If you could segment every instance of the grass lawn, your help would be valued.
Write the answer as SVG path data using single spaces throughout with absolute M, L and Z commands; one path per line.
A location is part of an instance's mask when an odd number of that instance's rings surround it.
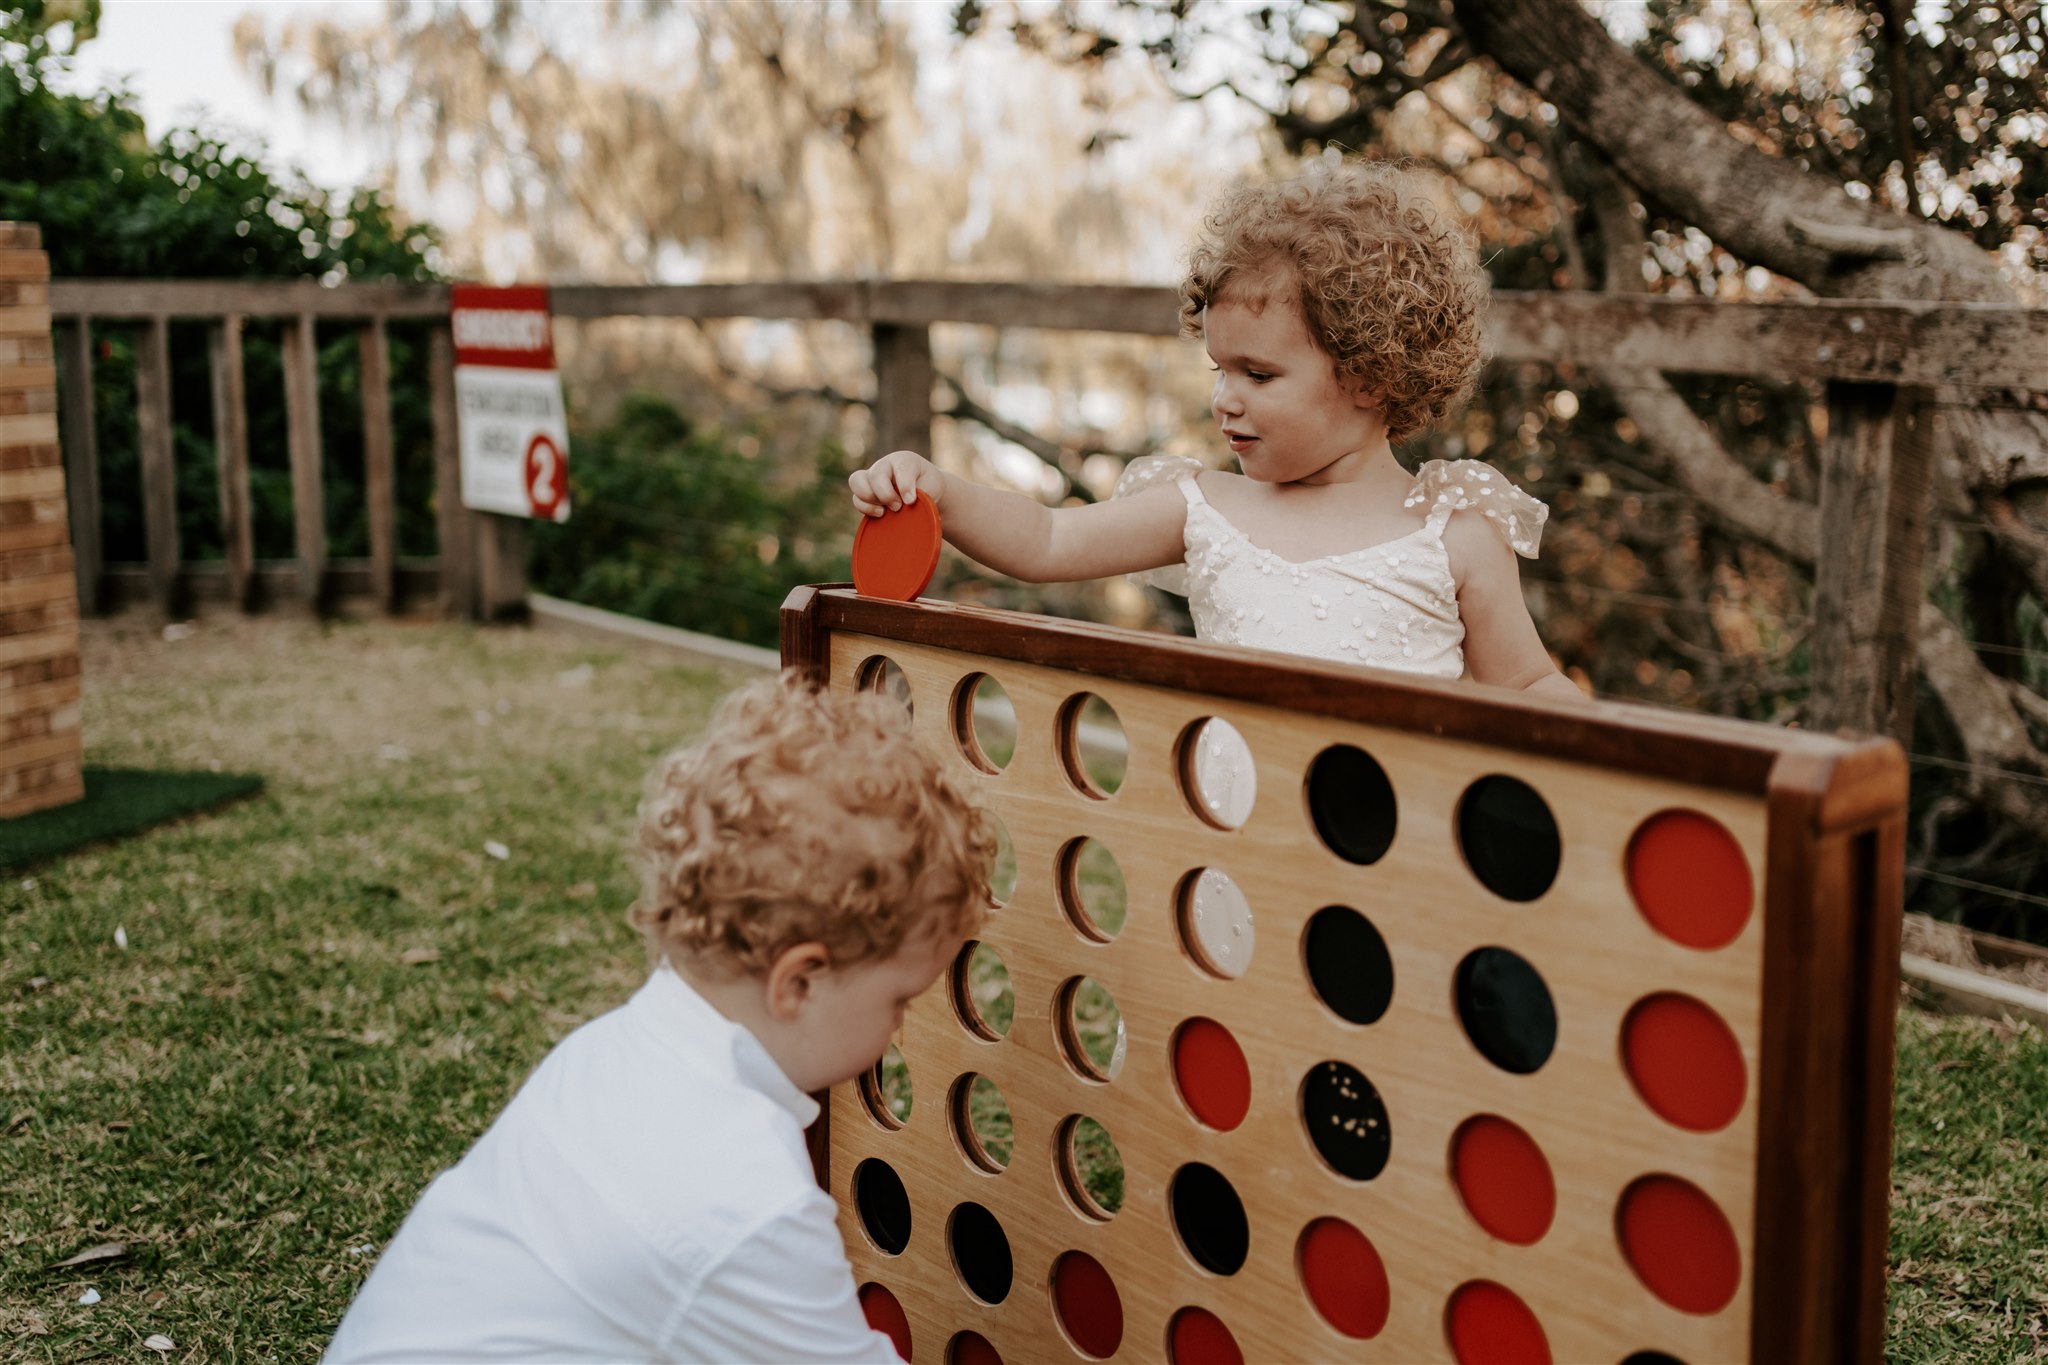
M 360 1279 L 431 1173 L 458 1158 L 554 1040 L 631 992 L 645 965 L 623 913 L 636 892 L 625 854 L 641 777 L 659 752 L 695 732 L 731 680 L 641 655 L 520 632 L 399 624 L 327 627 L 271 621 L 211 624 L 172 644 L 142 630 L 89 629 L 84 648 L 88 758 L 103 765 L 262 772 L 267 792 L 251 801 L 0 881 L 0 1360 L 159 1360 L 142 1342 L 159 1332 L 176 1342 L 173 1361 L 314 1360 Z M 52 1263 L 115 1240 L 131 1248 L 121 1261 L 52 1272 Z
M 261 772 L 268 784 L 259 798 L 0 879 L 0 1361 L 312 1361 L 359 1281 L 428 1178 L 460 1155 L 555 1039 L 628 995 L 642 975 L 640 951 L 622 916 L 635 891 L 624 853 L 640 778 L 658 752 L 695 732 L 733 678 L 551 635 L 419 624 L 319 625 L 277 621 L 209 623 L 175 643 L 138 628 L 89 628 L 85 646 L 87 756 L 108 766 Z M 1902 1017 L 1893 1257 L 1892 1356 L 1899 1361 L 2048 1360 L 2048 1041 L 2038 1031 L 1906 1011 Z M 1107 1064 L 1114 1022 L 1088 1007 L 1075 1026 Z M 59 1269 L 55 1263 L 109 1241 L 128 1245 L 123 1258 Z M 1007 1012 L 1000 981 L 981 973 L 976 998 L 986 1017 Z M 1007 1158 L 1005 1115 L 988 1106 L 984 1144 Z M 1091 1132 L 1076 1134 L 1079 1164 L 1106 1173 Z M 1098 1201 L 1121 1199 L 1121 1185 L 1090 1181 Z M 162 1355 L 143 1344 L 156 1333 L 176 1343 Z

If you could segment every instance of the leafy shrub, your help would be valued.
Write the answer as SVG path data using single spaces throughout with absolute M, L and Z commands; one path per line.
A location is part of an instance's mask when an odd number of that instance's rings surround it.
M 570 463 L 572 519 L 562 526 L 535 522 L 529 570 L 534 588 L 585 604 L 737 640 L 772 646 L 778 637 L 778 608 L 791 587 L 807 582 L 846 580 L 853 515 L 843 496 L 846 454 L 830 442 L 819 447 L 812 467 L 779 475 L 772 462 L 747 452 L 755 442 L 693 427 L 687 418 L 661 399 L 635 394 L 602 429 L 573 436 Z

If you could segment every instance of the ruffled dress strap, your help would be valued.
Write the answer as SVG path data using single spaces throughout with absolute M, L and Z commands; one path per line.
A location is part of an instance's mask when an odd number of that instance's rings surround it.
M 1195 478 L 1205 467 L 1201 461 L 1187 456 L 1161 454 L 1132 459 L 1122 474 L 1112 494 L 1113 499 L 1131 496 L 1165 484 L 1177 485 L 1191 507 L 1206 503 Z M 1183 596 L 1189 594 L 1185 561 L 1127 575 L 1130 581 Z
M 1550 510 L 1543 502 L 1527 494 L 1481 460 L 1426 460 L 1404 504 L 1408 507 L 1428 506 L 1427 526 L 1440 536 L 1451 515 L 1458 510 L 1477 509 L 1517 554 L 1530 560 L 1537 557 L 1541 534 Z

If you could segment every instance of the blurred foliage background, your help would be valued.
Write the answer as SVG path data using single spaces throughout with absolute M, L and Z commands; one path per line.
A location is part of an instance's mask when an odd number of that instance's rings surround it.
M 1821 276 L 1737 241 L 1730 218 L 1758 208 L 1689 181 L 1680 138 L 1663 166 L 1617 165 L 1606 128 L 1526 84 L 1514 21 L 1533 1 L 1302 0 L 1253 6 L 1202 0 L 892 6 L 856 1 L 578 6 L 431 1 L 243 20 L 237 55 L 270 89 L 383 148 L 379 182 L 337 197 L 199 128 L 148 135 L 121 92 L 52 94 L 43 74 L 90 34 L 94 4 L 24 4 L 1 12 L 0 215 L 43 221 L 58 274 L 664 282 L 847 277 L 1169 283 L 1204 200 L 1231 180 L 1330 155 L 1397 156 L 1436 171 L 1445 199 L 1473 223 L 1497 288 L 1643 291 L 1740 302 L 1918 288 L 1943 296 L 2048 302 L 2048 34 L 2038 5 L 1855 0 L 1744 6 L 1681 0 L 1596 8 L 1578 42 L 1585 64 L 1632 63 L 1829 203 L 1961 243 L 1979 267 Z M 1740 473 L 1744 498 L 1810 510 L 1825 431 L 1825 395 L 1811 384 L 1496 365 L 1469 410 L 1400 455 L 1485 458 L 1554 507 L 1543 558 L 1524 570 L 1532 610 L 1561 665 L 1597 693 L 1793 725 L 1805 715 L 1812 551 L 1755 534 L 1693 476 L 1703 459 Z M 842 576 L 853 524 L 839 487 L 869 450 L 867 337 L 846 325 L 625 319 L 557 327 L 572 412 L 574 521 L 533 535 L 534 586 L 601 606 L 764 643 L 788 585 Z M 2041 394 L 1941 395 L 1957 443 L 1942 464 L 1928 584 L 1991 711 L 1928 692 L 1917 711 L 1910 905 L 1997 932 L 2048 941 L 2048 569 L 2048 449 L 2040 439 Z M 1185 342 L 937 326 L 934 459 L 1050 501 L 1104 497 L 1131 455 L 1172 450 L 1223 463 L 1207 417 L 1205 366 Z M 948 598 L 1185 630 L 1179 602 L 1118 582 L 1029 588 L 947 556 L 933 591 Z M 127 338 L 103 327 L 98 378 L 109 556 L 141 558 Z M 334 553 L 363 552 L 354 344 L 339 330 L 322 351 L 322 404 Z M 181 519 L 189 553 L 218 553 L 203 351 L 196 333 L 174 347 Z M 291 552 L 275 339 L 252 328 L 248 368 L 260 555 Z M 433 552 L 432 488 L 420 341 L 394 330 L 404 554 Z M 1972 462 L 1970 439 L 1998 421 L 2020 433 L 2010 474 L 1989 480 Z

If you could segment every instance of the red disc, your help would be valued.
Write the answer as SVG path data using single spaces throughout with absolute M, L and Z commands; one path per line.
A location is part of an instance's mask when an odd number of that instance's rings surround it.
M 858 1299 L 868 1325 L 889 1337 L 898 1355 L 907 1363 L 911 1360 L 911 1336 L 906 1314 L 893 1294 L 882 1285 L 872 1282 L 862 1286 L 858 1292 Z
M 852 556 L 852 573 L 856 590 L 865 595 L 910 602 L 922 593 L 937 565 L 942 537 L 937 507 L 928 496 L 905 503 L 901 509 L 874 517 L 862 516 L 856 533 Z
M 1665 1174 L 1639 1178 L 1623 1193 L 1618 1214 L 1618 1230 L 1626 1258 L 1646 1286 L 1665 1303 L 1686 1313 L 1703 1314 L 1715 1313 L 1732 1301 L 1740 1282 L 1740 1254 L 1730 1222 L 1709 1196 L 1688 1182 Z
M 1654 1112 L 1675 1125 L 1695 1132 L 1714 1132 L 1726 1126 L 1740 1111 L 1746 1092 L 1746 1070 L 1739 1044 L 1730 1028 L 1712 1008 L 1687 995 L 1661 992 L 1637 1002 L 1623 1021 L 1622 1048 L 1626 1069 L 1639 1094 Z
M 1540 1148 L 1521 1127 L 1497 1116 L 1483 1115 L 1465 1121 L 1452 1139 L 1451 1162 L 1453 1178 L 1470 1214 L 1489 1234 L 1516 1245 L 1530 1245 L 1541 1239 L 1551 1225 L 1556 1205 L 1553 1175 Z
M 1321 1218 L 1307 1226 L 1299 1242 L 1298 1255 L 1301 1277 L 1311 1302 L 1333 1328 L 1347 1336 L 1362 1339 L 1374 1338 L 1384 1327 L 1390 1311 L 1390 1288 L 1383 1262 L 1370 1241 L 1358 1229 L 1338 1218 Z
M 1667 810 L 1649 818 L 1633 833 L 1626 854 L 1626 874 L 1631 893 L 1644 916 L 1661 934 L 1687 947 L 1716 950 L 1735 940 L 1748 921 L 1753 907 L 1754 887 L 1747 859 L 1729 831 L 1711 817 L 1689 810 Z
M 1232 1034 L 1222 1025 L 1204 1016 L 1186 1021 L 1175 1033 L 1172 1047 L 1173 1075 L 1185 1102 L 1198 1120 L 1218 1131 L 1232 1131 L 1244 1120 L 1249 1110 L 1251 1085 L 1247 1060 Z
M 1245 1365 L 1245 1357 L 1228 1329 L 1216 1315 L 1203 1308 L 1190 1306 L 1177 1312 L 1170 1322 L 1168 1332 L 1168 1358 L 1172 1365 Z
M 970 1330 L 958 1332 L 949 1344 L 947 1356 L 947 1365 L 1003 1365 L 1000 1355 L 986 1338 Z
M 1053 1267 L 1052 1286 L 1057 1316 L 1075 1345 L 1085 1354 L 1100 1358 L 1115 1354 L 1121 1342 L 1125 1322 L 1119 1293 L 1106 1270 L 1090 1254 L 1071 1250 L 1058 1258 Z
M 1446 1309 L 1446 1330 L 1454 1354 L 1460 1365 L 1551 1365 L 1552 1358 L 1545 1333 L 1531 1310 L 1512 1291 L 1490 1281 L 1474 1281 L 1461 1286 L 1453 1295 Z

